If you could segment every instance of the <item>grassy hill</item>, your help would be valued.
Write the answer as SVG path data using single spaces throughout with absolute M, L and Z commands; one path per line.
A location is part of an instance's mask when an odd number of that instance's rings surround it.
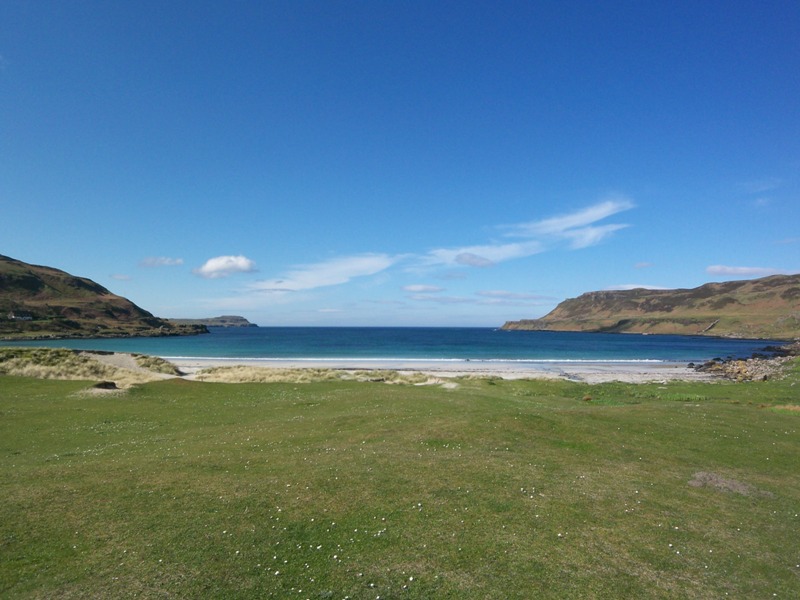
M 71 275 L 58 269 L 28 264 L 0 254 L 0 338 L 13 339 L 44 337 L 102 337 L 180 335 L 200 333 L 206 331 L 203 326 L 177 325 L 156 317 L 123 297 L 114 294 L 92 280 Z
M 661 290 L 638 289 L 623 291 L 601 291 L 585 293 L 577 298 L 566 300 L 541 319 L 506 322 L 502 329 L 511 330 L 540 330 L 708 335 L 753 338 L 792 339 L 800 337 L 800 274 L 786 276 L 778 275 L 752 280 L 712 283 L 691 289 Z

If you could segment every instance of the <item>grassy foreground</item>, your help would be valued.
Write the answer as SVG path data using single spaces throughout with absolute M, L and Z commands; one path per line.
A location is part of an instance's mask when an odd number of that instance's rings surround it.
M 91 383 L 0 376 L 0 596 L 20 598 L 151 598 L 162 597 L 414 599 L 429 598 L 792 598 L 800 596 L 800 373 L 796 370 L 785 380 L 743 384 L 595 385 L 541 381 L 462 380 L 456 388 L 351 382 L 222 384 L 166 380 L 104 395 L 86 393 Z

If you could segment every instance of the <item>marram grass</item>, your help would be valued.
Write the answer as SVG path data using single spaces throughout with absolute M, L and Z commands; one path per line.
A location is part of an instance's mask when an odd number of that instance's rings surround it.
M 460 380 L 455 388 L 358 382 L 219 384 L 173 380 L 144 384 L 114 397 L 82 395 L 92 383 L 0 376 L 0 596 L 19 598 L 446 598 L 794 598 L 800 593 L 800 479 L 797 475 L 800 419 L 796 371 L 784 381 L 742 384 L 594 385 L 548 381 Z M 715 480 L 742 484 L 714 487 Z
M 404 374 L 391 370 L 353 370 L 314 368 L 267 368 L 248 366 L 224 366 L 207 368 L 200 371 L 195 378 L 200 381 L 224 383 L 306 383 L 326 381 L 352 381 L 377 382 L 403 384 L 425 384 L 438 381 L 422 373 L 416 372 Z
M 115 367 L 98 361 L 78 352 L 66 349 L 34 348 L 0 348 L 0 375 L 12 375 L 42 379 L 114 381 L 118 387 L 125 388 L 157 379 L 153 375 L 157 370 L 151 372 L 137 371 Z M 163 372 L 164 364 L 172 365 L 161 359 L 150 357 L 138 363 L 147 369 L 155 367 Z

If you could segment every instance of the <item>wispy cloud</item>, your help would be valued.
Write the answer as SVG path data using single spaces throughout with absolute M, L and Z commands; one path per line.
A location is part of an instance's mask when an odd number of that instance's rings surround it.
M 421 284 L 414 284 L 412 285 L 407 285 L 402 288 L 404 291 L 412 293 L 438 293 L 443 291 L 446 289 L 441 287 L 437 286 Z
M 610 224 L 608 225 L 587 227 L 562 232 L 561 236 L 570 241 L 570 247 L 573 249 L 580 249 L 590 247 L 598 244 L 615 232 L 630 226 L 626 224 Z
M 487 267 L 506 261 L 528 257 L 566 244 L 569 249 L 585 248 L 597 244 L 627 225 L 618 223 L 602 224 L 597 222 L 631 208 L 635 205 L 626 198 L 614 197 L 577 211 L 546 219 L 498 227 L 505 239 L 484 244 L 434 249 L 422 254 L 405 254 L 367 253 L 345 256 L 290 268 L 280 276 L 251 283 L 240 291 L 239 297 L 227 300 L 236 305 L 281 302 L 303 298 L 299 293 L 326 287 L 346 284 L 357 278 L 372 277 L 372 282 L 378 281 L 377 275 L 385 276 L 390 268 L 403 264 L 408 272 L 435 267 L 452 267 L 442 278 L 452 279 L 464 277 L 457 272 L 462 266 Z M 406 293 L 405 301 L 447 304 L 534 306 L 550 303 L 554 299 L 537 295 L 497 290 L 486 290 L 464 296 L 446 295 L 443 287 L 425 284 L 409 284 L 401 289 Z M 217 278 L 240 272 L 255 271 L 255 263 L 243 256 L 222 256 L 210 260 L 194 272 L 202 277 Z
M 634 266 L 634 268 L 638 269 L 642 269 L 649 268 L 653 266 L 653 264 L 654 263 L 642 261 L 644 262 L 637 262 Z
M 110 277 L 115 280 L 120 281 L 129 281 L 131 280 L 131 276 L 124 274 L 112 274 Z
M 179 266 L 184 264 L 184 260 L 182 258 L 160 257 L 146 257 L 139 262 L 140 266 L 149 268 L 153 268 L 165 266 Z
M 766 267 L 736 266 L 716 265 L 711 265 L 706 268 L 706 272 L 712 275 L 720 275 L 742 277 L 759 277 L 783 273 L 783 271 L 774 268 Z
M 473 296 L 451 296 L 420 293 L 409 295 L 408 299 L 413 301 L 443 304 L 458 304 L 520 306 L 539 306 L 550 303 L 556 299 L 551 297 L 535 294 L 521 293 L 502 290 L 484 290 L 476 292 Z
M 546 300 L 550 301 L 555 299 L 553 297 L 545 296 L 537 294 L 523 293 L 500 290 L 482 290 L 475 293 L 479 296 L 498 299 L 513 300 L 535 300 L 537 301 Z
M 254 290 L 264 292 L 293 292 L 347 283 L 354 278 L 374 275 L 387 269 L 397 262 L 398 258 L 383 254 L 362 254 L 337 258 L 313 264 L 299 266 L 286 273 L 283 277 L 256 282 L 250 287 Z
M 545 249 L 537 239 L 528 242 L 469 246 L 459 248 L 437 249 L 430 251 L 423 259 L 423 264 L 430 265 L 486 267 L 491 266 L 497 263 L 513 259 L 527 257 L 541 252 Z
M 209 259 L 200 267 L 192 271 L 197 275 L 204 278 L 211 279 L 224 278 L 236 273 L 248 273 L 256 270 L 254 261 L 242 255 L 236 256 L 221 256 Z
M 524 238 L 517 242 L 501 242 L 482 245 L 434 249 L 427 253 L 423 258 L 423 263 L 430 266 L 434 265 L 486 267 L 509 260 L 527 257 L 547 251 L 553 243 L 566 242 L 571 249 L 583 249 L 598 244 L 615 232 L 629 226 L 615 223 L 599 225 L 595 223 L 618 213 L 634 208 L 634 204 L 625 197 L 614 197 L 575 212 L 541 220 L 503 226 L 499 229 L 505 230 L 504 237 Z
M 571 242 L 571 248 L 582 248 L 596 244 L 611 233 L 628 226 L 620 224 L 614 224 L 598 226 L 594 224 L 618 213 L 635 208 L 633 202 L 623 196 L 616 196 L 585 208 L 571 213 L 541 220 L 507 226 L 509 236 L 520 237 L 565 239 Z
M 459 304 L 476 303 L 475 299 L 466 297 L 456 296 L 447 296 L 424 294 L 416 294 L 409 296 L 409 299 L 415 301 L 428 302 L 442 304 Z
M 761 179 L 748 181 L 740 184 L 741 189 L 748 194 L 763 194 L 767 192 L 773 191 L 779 188 L 783 185 L 783 180 L 775 177 L 769 177 Z

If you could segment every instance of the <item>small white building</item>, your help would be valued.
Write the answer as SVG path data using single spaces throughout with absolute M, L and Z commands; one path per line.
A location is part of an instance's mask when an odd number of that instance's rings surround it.
M 26 311 L 12 311 L 8 313 L 8 319 L 16 321 L 33 321 L 33 315 Z

